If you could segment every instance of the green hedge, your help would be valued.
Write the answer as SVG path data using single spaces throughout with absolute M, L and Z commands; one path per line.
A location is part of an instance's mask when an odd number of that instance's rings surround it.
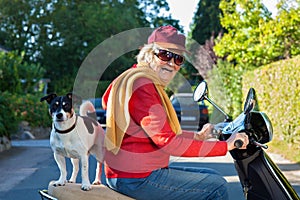
M 243 94 L 246 95 L 249 88 L 252 87 L 256 90 L 259 109 L 267 114 L 272 122 L 274 131 L 274 142 L 273 142 L 279 151 L 284 150 L 287 152 L 291 152 L 291 157 L 300 163 L 300 88 L 300 55 L 292 59 L 275 62 L 244 74 L 243 79 Z
M 254 87 L 257 93 L 259 109 L 267 114 L 272 122 L 274 131 L 274 137 L 273 141 L 269 143 L 271 151 L 281 153 L 290 159 L 300 163 L 300 81 L 300 56 L 291 59 L 279 61 L 262 67 L 251 70 L 252 66 L 235 66 L 229 62 L 219 61 L 209 75 L 208 84 L 210 93 L 209 96 L 222 108 L 234 118 L 242 112 L 244 99 L 250 87 Z M 210 123 L 218 123 L 224 119 L 221 113 L 210 107 Z

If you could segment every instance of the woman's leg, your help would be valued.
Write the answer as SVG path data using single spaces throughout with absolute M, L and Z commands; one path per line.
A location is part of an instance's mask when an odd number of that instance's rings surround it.
M 174 169 L 186 171 L 198 173 L 216 174 L 217 175 L 221 176 L 221 174 L 217 171 L 211 168 L 199 167 L 193 167 L 177 166 L 169 166 L 169 168 Z
M 152 200 L 164 199 L 168 200 L 185 199 L 203 199 L 207 200 L 212 199 L 216 199 L 220 200 L 224 199 L 228 199 L 227 187 L 227 183 L 224 178 L 217 174 L 213 170 L 205 168 L 189 168 L 171 167 L 173 168 L 160 169 L 152 172 L 150 176 L 146 178 L 140 179 L 108 179 L 108 185 L 112 188 L 126 195 L 130 196 L 139 200 Z

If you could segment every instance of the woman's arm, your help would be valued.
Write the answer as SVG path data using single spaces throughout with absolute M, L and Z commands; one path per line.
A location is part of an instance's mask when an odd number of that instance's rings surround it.
M 160 98 L 154 86 L 149 79 L 141 78 L 136 81 L 133 94 L 129 102 L 129 108 L 130 114 L 132 118 L 137 124 L 141 125 L 149 137 L 158 148 L 168 154 L 175 156 L 188 156 L 192 157 L 203 156 L 218 156 L 225 155 L 227 151 L 227 143 L 218 141 L 198 141 L 194 140 L 194 132 L 184 131 L 181 135 L 176 135 L 172 130 L 167 120 L 166 113 L 161 103 Z

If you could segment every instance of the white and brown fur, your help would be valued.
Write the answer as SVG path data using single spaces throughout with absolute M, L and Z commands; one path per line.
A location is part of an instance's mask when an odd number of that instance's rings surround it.
M 76 178 L 79 170 L 79 161 L 81 165 L 82 182 L 81 189 L 84 190 L 91 190 L 91 185 L 89 179 L 88 168 L 89 162 L 88 162 L 90 154 L 94 155 L 97 160 L 97 166 L 95 179 L 93 184 L 101 184 L 102 165 L 105 151 L 103 146 L 104 136 L 104 131 L 99 123 L 94 119 L 87 116 L 96 112 L 93 105 L 90 101 L 86 101 L 80 105 L 79 115 L 76 114 L 72 105 L 72 100 L 74 100 L 72 93 L 69 93 L 64 96 L 58 96 L 55 94 L 51 94 L 41 98 L 41 101 L 46 100 L 49 105 L 49 112 L 52 118 L 53 123 L 50 138 L 50 144 L 54 153 L 54 157 L 60 171 L 60 176 L 58 180 L 54 182 L 54 186 L 63 186 L 67 181 L 67 174 L 65 157 L 71 158 L 73 169 L 69 182 L 76 182 Z

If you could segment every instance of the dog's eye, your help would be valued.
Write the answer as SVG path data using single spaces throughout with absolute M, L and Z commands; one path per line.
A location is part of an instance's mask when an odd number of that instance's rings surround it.
M 52 107 L 54 110 L 58 108 L 58 105 L 57 104 L 53 104 Z
M 52 104 L 50 108 L 51 113 L 55 112 L 58 108 L 58 105 L 56 104 Z
M 71 105 L 69 103 L 65 102 L 63 104 L 64 109 L 70 109 L 71 107 Z

